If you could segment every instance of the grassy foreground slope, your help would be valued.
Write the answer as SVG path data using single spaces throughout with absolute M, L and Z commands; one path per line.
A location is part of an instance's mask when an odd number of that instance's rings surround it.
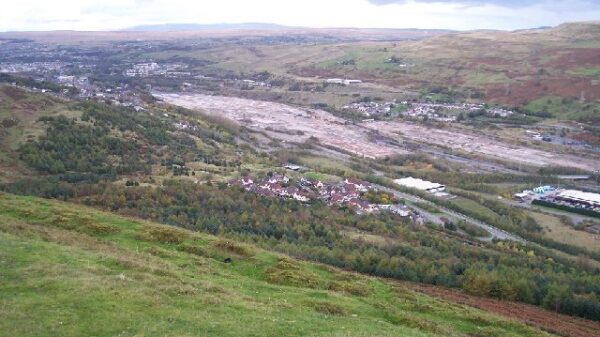
M 238 243 L 140 220 L 125 218 L 76 205 L 35 198 L 0 194 L 0 334 L 8 336 L 230 336 L 462 336 L 550 336 L 545 332 L 474 309 L 449 303 L 413 292 L 391 282 L 340 271 L 325 266 L 303 262 Z M 232 263 L 224 263 L 224 258 L 232 258 Z

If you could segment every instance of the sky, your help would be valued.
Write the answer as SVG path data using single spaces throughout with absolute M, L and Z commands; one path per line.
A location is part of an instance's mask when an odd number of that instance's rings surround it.
M 600 20 L 600 0 L 50 0 L 0 0 L 3 9 L 0 13 L 0 31 L 51 30 L 117 30 L 140 25 L 175 23 L 196 23 L 203 24 L 260 22 L 292 26 L 315 27 L 400 28 L 447 29 L 461 30 L 482 29 L 497 29 L 510 30 L 557 25 L 564 22 Z

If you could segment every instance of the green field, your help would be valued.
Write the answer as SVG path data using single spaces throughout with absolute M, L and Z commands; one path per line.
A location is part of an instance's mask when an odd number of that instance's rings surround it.
M 560 218 L 557 216 L 536 212 L 530 212 L 529 214 L 537 220 L 545 229 L 545 235 L 550 238 L 559 242 L 573 245 L 600 252 L 600 247 L 599 240 L 593 234 L 578 230 L 561 222 Z
M 341 271 L 321 265 L 303 262 L 236 242 L 134 219 L 120 217 L 80 206 L 35 198 L 0 194 L 0 331 L 8 336 L 352 336 L 549 336 L 544 332 L 473 309 L 418 294 L 391 282 Z M 233 263 L 224 263 L 224 258 L 231 258 Z

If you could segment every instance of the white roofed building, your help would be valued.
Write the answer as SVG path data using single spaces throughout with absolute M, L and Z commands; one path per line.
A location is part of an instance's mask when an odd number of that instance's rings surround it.
M 405 177 L 407 178 L 402 178 L 394 180 L 395 183 L 402 186 L 430 192 L 434 193 L 435 192 L 441 192 L 445 190 L 445 185 L 411 177 Z
M 581 204 L 596 208 L 600 206 L 600 194 L 596 193 L 585 192 L 576 190 L 563 190 L 556 195 L 555 199 L 572 203 Z

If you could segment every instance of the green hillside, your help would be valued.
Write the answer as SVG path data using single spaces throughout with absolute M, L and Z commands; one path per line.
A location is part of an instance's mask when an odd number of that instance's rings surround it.
M 355 160 L 343 162 L 298 151 L 260 152 L 252 148 L 258 135 L 225 120 L 217 121 L 170 106 L 153 105 L 144 111 L 92 102 L 51 101 L 44 106 L 33 104 L 48 96 L 0 86 L 0 99 L 6 103 L 5 118 L 17 118 L 0 130 L 3 139 L 0 155 L 7 161 L 0 161 L 0 190 L 10 193 L 38 196 L 83 204 L 127 216 L 132 216 L 215 235 L 232 237 L 280 253 L 370 275 L 461 289 L 470 294 L 532 304 L 557 312 L 598 320 L 600 307 L 598 303 L 598 255 L 582 242 L 564 244 L 547 239 L 540 224 L 522 209 L 509 207 L 498 202 L 485 202 L 472 193 L 463 193 L 463 197 L 445 205 L 483 221 L 523 236 L 540 244 L 481 242 L 475 238 L 482 232 L 461 232 L 429 224 L 424 226 L 416 225 L 408 219 L 386 212 L 359 215 L 346 208 L 331 207 L 318 201 L 307 207 L 296 201 L 267 198 L 226 184 L 232 179 L 248 174 L 260 179 L 271 172 L 281 172 L 281 164 L 295 158 L 325 179 L 356 177 L 370 179 L 369 172 L 374 168 L 393 176 L 404 170 L 400 162 L 418 159 L 409 157 L 385 164 Z M 444 171 L 425 178 L 470 190 L 477 189 L 487 183 L 523 182 L 521 177 L 494 175 L 476 176 Z M 533 176 L 524 181 L 540 181 L 543 177 Z M 386 178 L 375 180 L 386 185 Z M 292 178 L 299 179 L 299 173 L 293 173 Z
M 549 336 L 547 333 L 470 308 L 452 304 L 407 290 L 391 282 L 340 271 L 326 266 L 302 262 L 243 244 L 144 221 L 120 217 L 81 206 L 36 198 L 0 194 L 0 331 L 8 336 L 272 336 Z M 232 263 L 223 262 L 231 257 Z

